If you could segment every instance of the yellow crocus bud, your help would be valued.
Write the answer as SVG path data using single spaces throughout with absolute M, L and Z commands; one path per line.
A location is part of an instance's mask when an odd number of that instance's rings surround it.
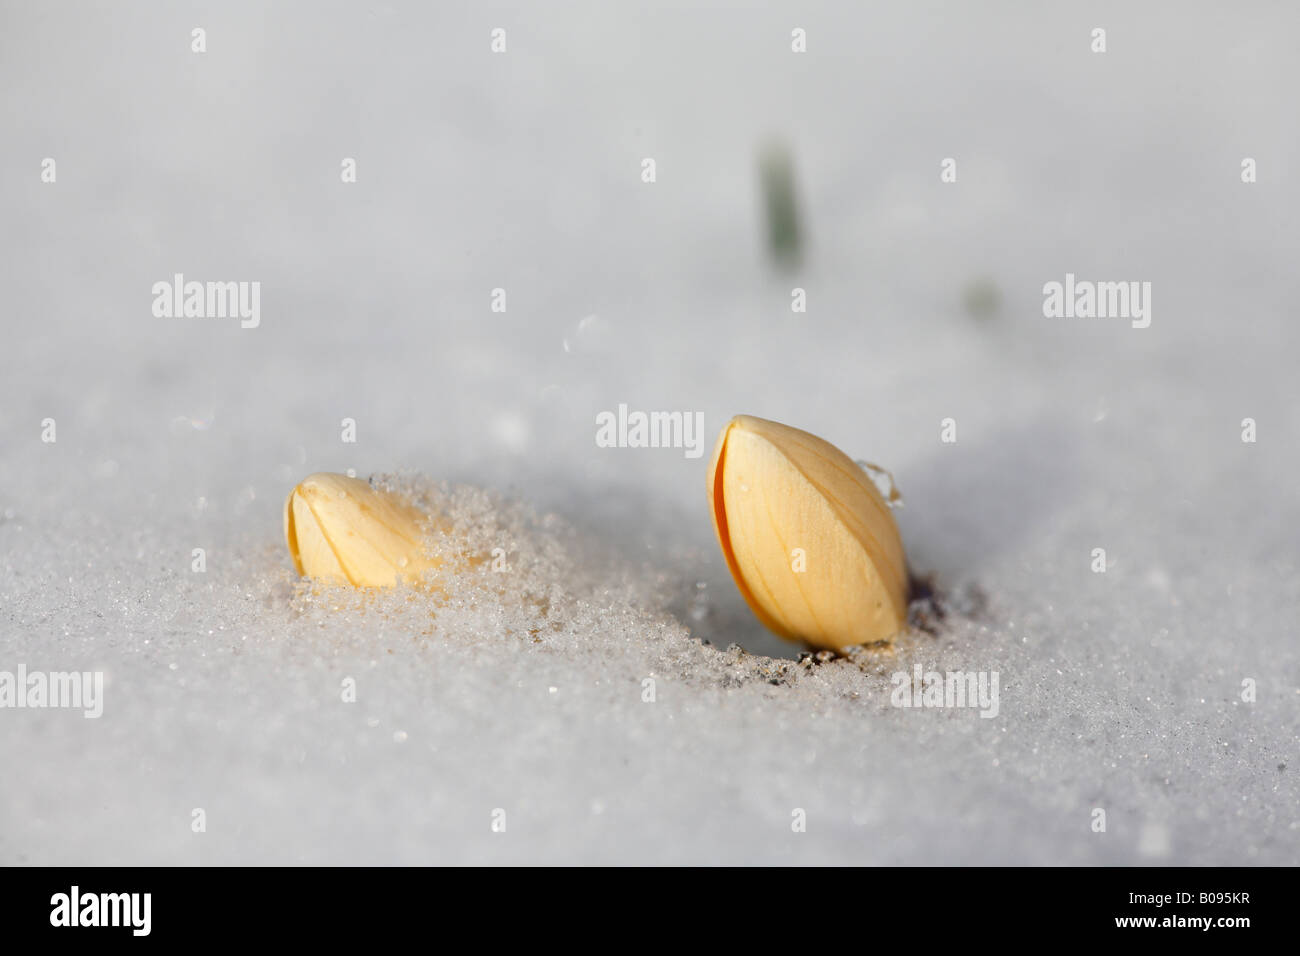
M 908 588 L 905 553 L 889 504 L 863 469 L 836 447 L 807 432 L 760 418 L 739 415 L 730 421 L 717 440 L 708 474 L 709 499 L 714 527 L 729 568 L 745 600 L 762 623 L 783 638 L 837 651 L 851 646 L 890 639 L 905 626 Z
M 284 515 L 285 534 L 293 564 L 300 575 L 330 583 L 369 587 L 393 586 L 400 582 L 421 583 L 425 571 L 441 563 L 425 556 L 423 549 L 424 529 L 428 522 L 427 516 L 395 494 L 374 488 L 368 482 L 333 473 L 316 473 L 303 480 L 287 497 Z

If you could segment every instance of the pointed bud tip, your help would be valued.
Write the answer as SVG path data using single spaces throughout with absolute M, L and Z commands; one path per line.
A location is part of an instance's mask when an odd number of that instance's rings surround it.
M 323 496 L 335 496 L 351 494 L 371 493 L 375 492 L 368 481 L 336 473 L 321 472 L 311 474 L 298 483 L 291 493 L 306 496 L 309 500 Z

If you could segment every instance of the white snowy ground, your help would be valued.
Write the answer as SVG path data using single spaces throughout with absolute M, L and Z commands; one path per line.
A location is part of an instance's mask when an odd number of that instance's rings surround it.
M 596 862 L 793 863 L 1295 863 L 1300 860 L 1300 732 L 1297 241 L 1296 6 L 1282 3 L 1097 5 L 1069 13 L 1028 4 L 734 4 L 297 5 L 4 3 L 0 5 L 0 196 L 4 294 L 0 359 L 0 670 L 103 670 L 107 683 L 101 719 L 66 710 L 0 710 L 0 862 L 12 864 Z M 712 536 L 703 488 L 708 446 L 736 412 L 790 422 L 893 470 L 907 502 L 898 516 L 913 565 L 961 601 L 934 634 L 909 634 L 891 652 L 815 664 L 762 630 L 737 595 Z M 501 594 L 466 576 L 435 620 L 421 599 L 298 592 L 280 533 L 283 497 L 308 472 L 352 468 L 478 487 L 447 493 L 467 531 L 511 550 Z M 771 136 L 792 149 L 810 247 L 803 272 L 782 276 L 765 261 L 756 156 Z M 151 285 L 173 275 L 262 282 L 262 322 L 153 318 Z M 1041 287 L 1069 272 L 1091 279 L 1152 281 L 1152 322 L 1043 318 Z M 595 413 L 618 407 L 704 412 L 706 454 L 595 447 Z M 1000 673 L 1000 713 L 892 708 L 891 674 L 914 666 Z M 983 317 L 962 304 L 972 288 L 995 285 L 1002 305 Z M 488 52 L 492 27 L 507 29 L 507 54 Z M 359 182 L 340 183 L 341 158 L 357 158 Z M 1094 26 L 1108 29 L 1108 53 L 1089 52 Z M 1258 183 L 1240 182 L 1241 158 L 1257 159 Z M 952 156 L 959 182 L 939 183 L 939 161 Z M 807 289 L 808 313 L 790 313 L 794 285 Z M 207 54 L 189 52 L 193 27 L 207 29 Z M 808 53 L 790 53 L 792 28 L 807 30 Z M 507 288 L 508 312 L 488 310 L 494 287 Z M 40 183 L 42 158 L 57 160 L 57 183 Z M 957 420 L 958 442 L 939 442 L 943 418 Z M 657 183 L 640 182 L 642 158 L 657 160 Z M 340 442 L 342 418 L 357 420 L 357 443 Z M 191 572 L 192 548 L 206 549 L 207 573 Z M 1089 570 L 1097 546 L 1110 557 L 1105 575 Z M 1258 442 L 1241 442 L 1244 417 L 1257 420 Z

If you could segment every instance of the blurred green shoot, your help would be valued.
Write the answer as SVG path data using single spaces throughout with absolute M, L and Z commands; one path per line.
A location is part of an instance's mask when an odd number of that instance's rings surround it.
M 760 153 L 759 160 L 760 183 L 764 202 L 769 253 L 775 266 L 790 270 L 798 269 L 803 257 L 803 239 L 791 152 L 783 142 L 774 141 L 767 144 Z

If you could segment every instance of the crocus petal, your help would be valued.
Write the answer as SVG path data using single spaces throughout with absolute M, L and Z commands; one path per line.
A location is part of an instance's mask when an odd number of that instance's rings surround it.
M 423 555 L 425 515 L 393 494 L 370 487 L 368 482 L 338 474 L 320 473 L 310 476 L 293 489 L 286 502 L 284 521 L 286 538 L 292 560 L 299 575 L 332 583 L 371 587 L 392 586 L 400 582 L 420 583 L 426 570 L 438 564 Z
M 785 638 L 832 650 L 891 638 L 905 626 L 907 583 L 905 552 L 890 507 L 873 482 L 853 460 L 826 441 L 799 429 L 749 416 L 737 416 L 722 430 L 709 469 L 709 499 L 715 530 L 732 575 L 750 607 L 765 626 Z

